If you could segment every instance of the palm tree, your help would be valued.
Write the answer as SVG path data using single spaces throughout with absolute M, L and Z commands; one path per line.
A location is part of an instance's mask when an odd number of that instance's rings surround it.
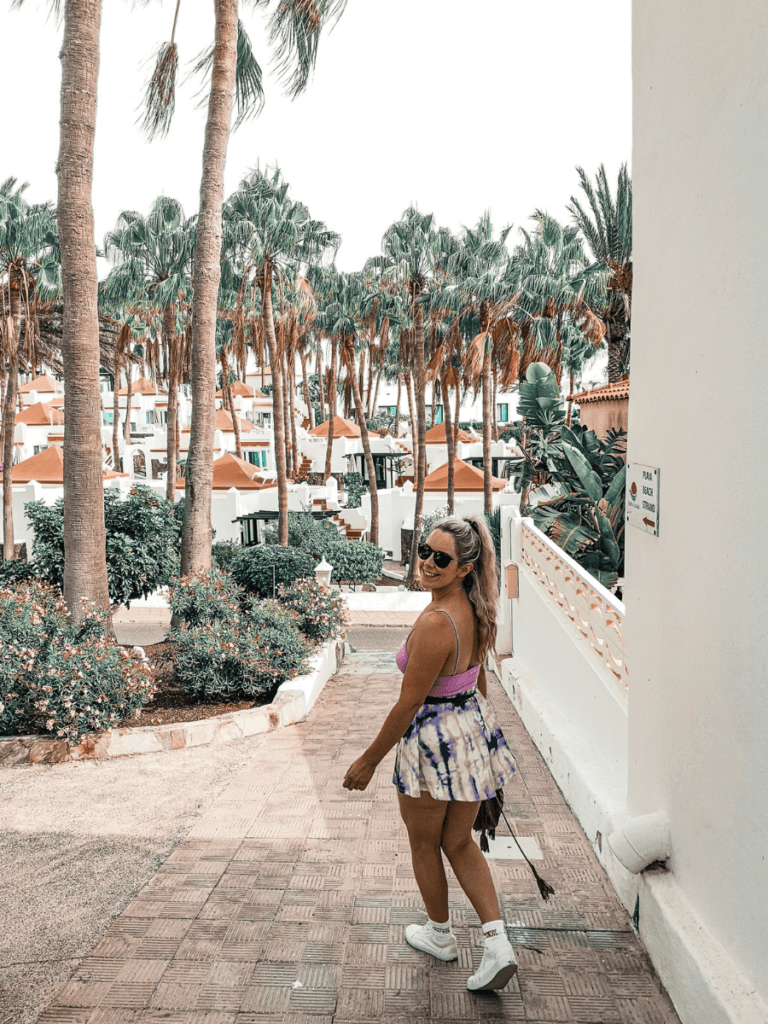
M 261 294 L 261 317 L 272 371 L 274 439 L 278 486 L 278 542 L 285 546 L 288 542 L 287 478 L 286 466 L 286 426 L 284 410 L 283 366 L 285 352 L 278 342 L 273 309 L 273 287 L 280 295 L 299 266 L 311 266 L 319 263 L 338 248 L 341 239 L 321 222 L 312 219 L 306 206 L 289 198 L 289 185 L 283 181 L 278 167 L 268 174 L 257 169 L 247 176 L 227 202 L 224 213 L 228 244 L 235 251 L 239 250 L 240 276 L 248 281 L 252 274 Z
M 58 290 L 57 254 L 58 242 L 54 212 L 50 203 L 29 205 L 23 197 L 24 185 L 18 187 L 15 179 L 9 178 L 0 185 L 0 360 L 4 367 L 7 359 L 7 381 L 2 419 L 3 504 L 3 559 L 11 561 L 15 556 L 12 497 L 12 471 L 15 416 L 20 361 L 26 357 L 31 366 L 37 361 L 33 357 L 36 335 L 35 314 L 39 299 Z M 22 314 L 24 314 L 24 345 L 22 349 Z
M 596 264 L 605 269 L 607 276 L 604 302 L 594 304 L 594 310 L 605 323 L 605 334 L 608 351 L 608 383 L 617 382 L 629 363 L 633 269 L 632 264 L 632 183 L 625 163 L 619 170 L 615 199 L 611 194 L 604 165 L 600 165 L 593 186 L 583 169 L 577 166 L 581 187 L 586 197 L 589 209 L 585 209 L 577 198 L 572 196 L 568 209 L 585 238 Z
M 426 467 L 425 435 L 426 431 L 425 386 L 425 343 L 423 295 L 428 288 L 431 275 L 441 256 L 440 235 L 435 227 L 433 214 L 422 214 L 414 207 L 409 207 L 399 220 L 390 225 L 382 240 L 382 256 L 369 260 L 365 269 L 380 269 L 384 278 L 396 281 L 403 287 L 410 306 L 413 325 L 413 365 L 416 390 L 415 394 L 418 453 L 416 469 L 416 499 L 414 515 L 414 529 L 408 575 L 408 586 L 413 583 L 417 548 L 420 537 Z
M 123 304 L 127 302 L 160 307 L 163 318 L 163 339 L 168 358 L 167 457 L 167 474 L 166 497 L 174 501 L 175 493 L 177 453 L 176 446 L 176 429 L 181 363 L 176 325 L 179 304 L 188 302 L 191 297 L 191 272 L 195 243 L 195 220 L 185 218 L 181 204 L 171 198 L 160 196 L 155 200 L 147 217 L 132 211 L 123 211 L 119 216 L 115 228 L 106 235 L 104 246 L 107 254 L 116 264 L 103 285 L 104 294 L 111 300 Z M 128 413 L 126 419 L 126 441 L 130 442 L 130 372 L 128 378 Z

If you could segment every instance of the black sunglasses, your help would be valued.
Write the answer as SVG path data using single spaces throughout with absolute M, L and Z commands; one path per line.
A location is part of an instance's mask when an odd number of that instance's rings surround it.
M 427 561 L 432 555 L 435 566 L 439 569 L 445 569 L 455 557 L 442 551 L 433 550 L 425 541 L 418 545 L 417 551 L 419 558 L 423 561 Z

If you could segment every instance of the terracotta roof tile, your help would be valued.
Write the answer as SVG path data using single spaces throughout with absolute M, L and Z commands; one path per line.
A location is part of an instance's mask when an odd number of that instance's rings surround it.
M 34 391 L 41 393 L 61 393 L 61 387 L 54 379 L 47 374 L 43 374 L 18 388 L 19 393 L 24 394 Z
M 29 426 L 48 425 L 59 425 L 64 423 L 64 414 L 50 404 L 46 404 L 39 402 L 30 406 L 17 415 L 15 419 L 16 424 L 24 423 Z
M 63 484 L 63 450 L 57 446 L 51 446 L 12 467 L 12 479 L 14 484 L 28 483 L 33 480 L 43 484 Z
M 445 423 L 443 422 L 432 427 L 425 435 L 425 442 L 428 444 L 447 444 L 446 431 Z M 467 432 L 459 428 L 458 433 L 458 440 L 462 442 L 470 442 L 473 440 Z
M 262 469 L 231 454 L 227 453 L 214 461 L 213 466 L 213 490 L 223 489 L 227 490 L 232 487 L 242 490 L 256 490 L 276 486 L 273 482 L 267 484 L 257 477 L 262 473 Z
M 629 398 L 630 383 L 628 378 L 590 390 L 577 393 L 567 396 L 567 401 L 573 401 L 577 404 L 585 404 L 602 401 L 619 401 Z
M 454 491 L 459 492 L 482 492 L 484 488 L 484 480 L 483 471 L 457 458 L 454 464 Z M 445 463 L 426 476 L 424 484 L 424 491 L 447 491 L 448 463 Z M 492 477 L 492 491 L 502 491 L 505 487 L 505 481 L 497 478 Z
M 361 431 L 358 425 L 339 416 L 334 416 L 334 439 L 341 437 L 356 438 L 361 437 Z M 328 437 L 329 422 L 325 421 L 308 431 L 309 435 L 320 437 Z
M 141 377 L 132 382 L 131 389 L 132 395 L 138 394 L 145 395 L 155 395 L 166 394 L 166 392 L 153 382 L 143 377 Z M 118 395 L 127 395 L 127 385 L 118 390 Z

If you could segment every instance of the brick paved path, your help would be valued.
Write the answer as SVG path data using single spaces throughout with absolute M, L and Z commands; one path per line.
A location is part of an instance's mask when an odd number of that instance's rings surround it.
M 523 861 L 492 861 L 506 919 L 519 961 L 519 977 L 500 994 L 470 995 L 464 983 L 481 956 L 478 920 L 449 871 L 452 918 L 460 949 L 457 963 L 440 963 L 404 943 L 404 925 L 424 919 L 391 781 L 393 754 L 388 757 L 366 792 L 350 794 L 340 786 L 347 767 L 373 736 L 395 696 L 400 681 L 392 656 L 369 653 L 350 656 L 342 672 L 329 682 L 308 723 L 265 736 L 254 750 L 251 764 L 240 773 L 108 931 L 39 1020 L 49 1024 L 341 1024 L 478 1020 L 623 1024 L 673 1024 L 678 1020 L 622 907 L 618 903 L 588 844 L 501 688 L 494 684 L 490 695 L 519 764 L 520 778 L 506 790 L 507 808 L 520 835 L 534 837 L 545 857 L 536 863 L 557 894 L 544 904 Z

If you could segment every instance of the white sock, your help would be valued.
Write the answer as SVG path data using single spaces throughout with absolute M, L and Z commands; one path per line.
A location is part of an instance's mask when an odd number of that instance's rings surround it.
M 438 933 L 438 937 L 448 937 L 451 933 L 450 919 L 443 923 L 436 922 L 428 918 L 428 922 L 434 930 Z
M 482 925 L 485 942 L 498 936 L 506 936 L 506 928 L 502 919 L 488 922 Z

